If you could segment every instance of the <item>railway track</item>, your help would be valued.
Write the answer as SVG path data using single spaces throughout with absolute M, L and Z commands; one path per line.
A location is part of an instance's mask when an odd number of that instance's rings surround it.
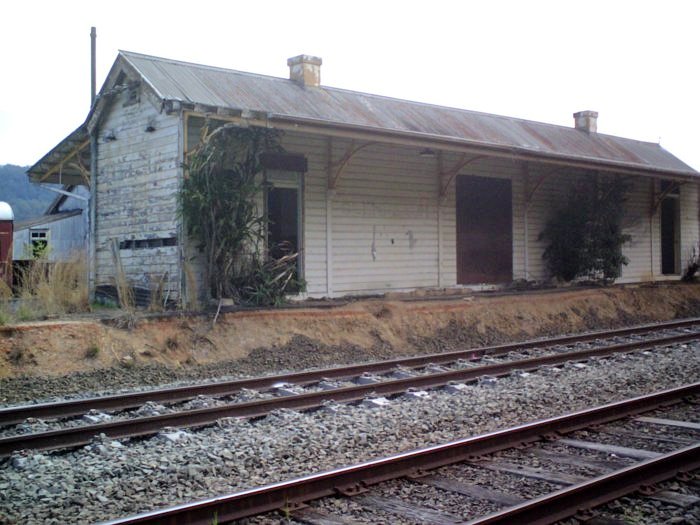
M 700 496 L 656 486 L 674 477 L 697 483 L 694 472 L 700 469 L 700 423 L 694 422 L 699 418 L 700 382 L 688 385 L 485 434 L 253 489 L 107 522 L 111 525 L 178 523 L 199 524 L 223 523 L 271 512 L 278 513 L 262 523 L 280 520 L 283 515 L 293 523 L 334 524 L 354 524 L 353 516 L 369 515 L 381 522 L 487 525 L 520 523 L 537 524 L 554 523 L 640 490 L 648 497 L 678 505 L 694 506 L 700 502 Z M 523 486 L 526 480 L 536 480 L 535 498 L 503 492 L 499 476 L 518 476 L 516 486 Z M 438 502 L 458 505 L 451 511 L 423 506 L 425 493 L 439 492 Z M 479 516 L 471 511 L 470 502 L 478 501 Z M 569 465 L 569 471 L 560 472 L 556 465 Z M 470 473 L 459 478 L 459 469 L 466 469 Z M 646 434 L 639 429 L 649 427 L 656 429 Z M 537 467 L 532 467 L 531 458 L 537 458 Z M 480 477 L 475 471 L 489 474 Z
M 90 444 L 94 436 L 102 434 L 111 438 L 125 438 L 151 435 L 166 427 L 194 427 L 206 425 L 227 417 L 249 418 L 262 417 L 274 410 L 285 409 L 301 410 L 319 408 L 329 401 L 344 402 L 360 401 L 371 395 L 390 396 L 417 389 L 421 391 L 450 385 L 515 373 L 523 373 L 545 367 L 577 362 L 700 339 L 700 332 L 692 329 L 700 321 L 693 319 L 668 323 L 556 338 L 545 341 L 531 341 L 443 354 L 438 354 L 286 375 L 186 387 L 69 402 L 6 408 L 0 411 L 0 424 L 7 425 L 49 413 L 56 417 L 84 413 L 84 409 L 93 410 L 96 405 L 133 407 L 137 397 L 139 402 L 168 399 L 191 399 L 185 390 L 215 392 L 219 395 L 230 395 L 246 388 L 274 389 L 279 395 L 247 402 L 229 403 L 206 408 L 184 410 L 165 414 L 63 428 L 41 432 L 21 433 L 0 438 L 0 457 L 6 457 L 18 450 L 53 450 Z M 561 349 L 562 345 L 598 340 L 603 337 L 646 336 L 660 330 L 683 330 L 683 333 L 577 350 Z M 537 348 L 554 346 L 556 350 L 535 357 L 511 358 L 513 352 L 530 352 Z M 312 391 L 295 391 L 290 385 L 315 385 Z M 329 380 L 355 379 L 355 383 L 334 385 Z M 506 361 L 483 364 L 477 360 L 494 359 L 500 356 Z M 387 378 L 376 377 L 379 372 L 392 374 Z M 439 365 L 458 364 L 452 370 Z M 414 370 L 424 367 L 419 373 Z M 319 380 L 325 384 L 319 387 Z
M 149 401 L 159 403 L 172 403 L 190 400 L 199 396 L 228 396 L 246 389 L 266 390 L 282 383 L 304 385 L 328 379 L 343 379 L 367 373 L 378 374 L 390 372 L 398 367 L 411 368 L 448 364 L 463 360 L 472 360 L 488 356 L 499 356 L 510 352 L 525 351 L 538 348 L 577 344 L 598 340 L 632 336 L 640 336 L 665 330 L 677 330 L 695 327 L 700 329 L 700 317 L 660 323 L 655 323 L 604 331 L 599 331 L 462 350 L 453 352 L 439 353 L 303 372 L 213 383 L 191 385 L 80 399 L 0 408 L 0 426 L 19 423 L 29 418 L 62 418 L 86 414 L 91 411 L 124 410 L 138 407 Z

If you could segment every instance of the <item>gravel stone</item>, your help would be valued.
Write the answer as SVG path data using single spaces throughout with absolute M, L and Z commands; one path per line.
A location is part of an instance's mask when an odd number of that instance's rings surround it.
M 26 523 L 92 523 L 240 490 L 457 439 L 560 414 L 700 380 L 700 344 L 692 343 L 628 356 L 589 361 L 585 368 L 563 367 L 556 372 L 549 368 L 524 377 L 515 375 L 499 378 L 495 385 L 488 388 L 473 382 L 448 393 L 445 389 L 431 390 L 429 398 L 408 400 L 401 395 L 370 411 L 364 402 L 351 405 L 326 404 L 323 410 L 304 412 L 281 410 L 252 421 L 228 418 L 201 429 L 182 431 L 187 439 L 167 439 L 163 435 L 179 431 L 164 430 L 155 438 L 119 441 L 99 436 L 87 447 L 66 452 L 46 454 L 28 452 L 0 461 L 0 521 Z M 639 523 L 660 523 L 675 517 L 697 518 L 697 509 L 670 510 L 669 506 L 638 505 L 653 518 Z M 351 501 L 339 500 L 342 509 L 367 523 L 381 522 L 403 523 L 391 514 L 379 518 Z M 552 487 L 519 482 L 517 476 L 503 476 L 503 492 L 527 486 L 528 496 Z M 494 473 L 472 467 L 464 481 L 492 478 Z M 150 410 L 161 411 L 164 407 L 151 405 Z M 26 422 L 30 427 L 41 422 Z M 258 392 L 244 394 L 260 396 Z

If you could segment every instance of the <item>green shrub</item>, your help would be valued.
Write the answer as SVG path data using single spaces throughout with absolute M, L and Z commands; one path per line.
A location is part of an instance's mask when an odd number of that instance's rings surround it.
M 597 176 L 580 182 L 572 187 L 564 205 L 553 213 L 539 237 L 549 242 L 543 254 L 548 269 L 552 275 L 565 281 L 570 281 L 577 278 L 586 278 L 608 283 L 620 276 L 621 266 L 627 264 L 628 260 L 622 253 L 622 246 L 632 238 L 622 232 L 625 196 L 630 186 L 618 177 L 604 178 Z

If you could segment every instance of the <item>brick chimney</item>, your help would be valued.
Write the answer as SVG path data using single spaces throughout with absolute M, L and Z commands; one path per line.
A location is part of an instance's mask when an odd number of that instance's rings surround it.
M 593 133 L 597 132 L 597 124 L 598 112 L 594 111 L 587 110 L 579 112 L 573 114 L 575 121 L 575 129 L 588 132 L 589 133 Z
M 288 59 L 287 63 L 290 69 L 290 79 L 304 86 L 316 87 L 320 86 L 320 67 L 322 63 L 322 58 L 306 55 L 300 55 Z

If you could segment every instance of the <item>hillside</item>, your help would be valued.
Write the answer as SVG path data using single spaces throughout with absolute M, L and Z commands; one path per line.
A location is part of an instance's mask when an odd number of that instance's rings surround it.
M 9 203 L 13 209 L 15 216 L 15 220 L 22 220 L 41 215 L 46 209 L 56 196 L 56 194 L 37 184 L 30 183 L 28 178 L 25 173 L 27 167 L 23 167 L 10 164 L 0 165 L 0 201 L 4 201 Z

